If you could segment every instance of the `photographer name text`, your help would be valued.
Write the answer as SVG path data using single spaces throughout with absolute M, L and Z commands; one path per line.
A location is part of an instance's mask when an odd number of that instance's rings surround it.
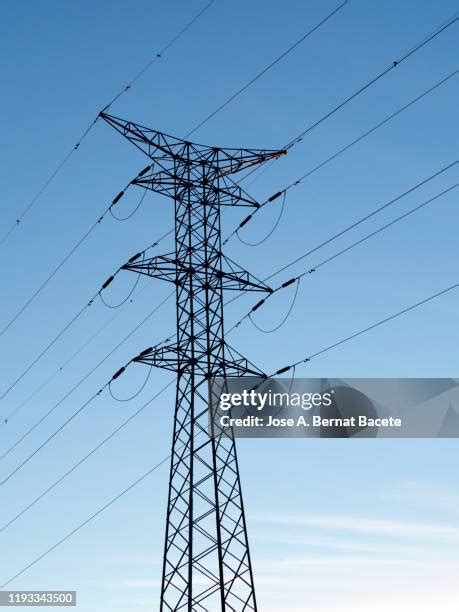
M 346 418 L 324 418 L 320 416 L 305 416 L 301 415 L 296 418 L 286 417 L 288 418 L 270 416 L 266 417 L 260 416 L 247 416 L 243 418 L 230 417 L 229 415 L 224 415 L 219 418 L 221 428 L 237 427 L 283 427 L 287 428 L 292 427 L 314 427 L 318 428 L 355 427 L 369 428 L 392 427 L 397 428 L 402 427 L 402 419 L 393 417 L 381 418 L 370 418 L 363 415 Z

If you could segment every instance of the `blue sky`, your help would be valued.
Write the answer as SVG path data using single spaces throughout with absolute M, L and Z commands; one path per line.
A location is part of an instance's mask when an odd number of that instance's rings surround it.
M 459 451 L 455 440 L 241 440 L 240 459 L 260 608 L 265 612 L 398 611 L 456 610 L 459 602 L 457 585 L 459 524 L 456 465 Z M 2 68 L 2 228 L 8 228 L 96 113 L 205 3 L 161 2 L 62 3 L 50 0 L 46 3 L 2 3 L 1 40 L 6 61 Z M 269 373 L 458 281 L 457 190 L 303 280 L 292 315 L 278 333 L 262 335 L 246 321 L 227 340 Z M 280 147 L 429 34 L 458 9 L 453 2 L 353 2 L 193 136 L 197 141 L 225 146 Z M 284 216 L 272 238 L 255 250 L 235 240 L 228 245 L 228 255 L 261 278 L 456 159 L 458 82 L 457 76 L 289 192 Z M 338 4 L 331 2 L 217 1 L 205 15 L 113 108 L 112 113 L 176 135 L 182 136 Z M 160 576 L 167 479 L 165 466 L 10 586 L 19 589 L 78 589 L 80 611 L 156 609 Z M 147 163 L 143 156 L 102 122 L 91 133 L 2 249 L 1 326 L 5 325 L 119 191 Z M 62 484 L 0 536 L 0 582 L 4 582 L 169 452 L 174 394 L 170 389 Z M 3 390 L 96 291 L 113 270 L 172 227 L 171 202 L 149 194 L 137 214 L 123 224 L 107 218 L 11 328 L 0 339 Z M 263 201 L 457 68 L 458 23 L 331 118 L 250 185 L 251 194 Z M 457 291 L 310 362 L 297 376 L 328 377 L 457 376 L 457 316 L 459 299 Z M 159 281 L 141 282 L 142 293 L 118 311 L 110 311 L 97 301 L 0 404 L 0 416 L 9 415 L 50 376 L 56 376 L 0 430 L 0 455 L 92 368 L 171 290 Z M 104 393 L 0 489 L 0 521 L 4 524 L 172 378 L 169 374 L 154 370 L 143 393 L 130 404 L 117 403 Z M 33 434 L 0 462 L 0 475 L 4 478 L 133 355 L 166 337 L 175 328 L 171 301 L 102 364 Z M 308 268 L 379 226 L 457 182 L 457 166 L 363 226 L 279 277 L 279 282 Z M 285 291 L 257 313 L 258 324 L 273 327 L 287 311 L 292 295 Z M 255 242 L 270 230 L 279 210 L 274 205 L 244 229 L 243 238 Z M 138 365 L 119 379 L 115 392 L 129 397 L 144 380 L 146 370 Z M 105 297 L 115 303 L 124 298 L 135 279 L 127 273 L 119 277 Z M 247 295 L 227 308 L 229 327 L 256 301 Z M 65 367 L 58 368 L 116 313 L 117 318 Z M 132 211 L 141 194 L 131 189 L 117 213 Z M 237 210 L 222 217 L 227 234 L 242 217 Z M 156 252 L 171 251 L 167 239 Z

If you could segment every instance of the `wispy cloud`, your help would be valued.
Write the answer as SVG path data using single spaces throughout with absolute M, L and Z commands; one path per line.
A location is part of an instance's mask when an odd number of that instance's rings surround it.
M 100 588 L 117 589 L 126 589 L 145 590 L 156 589 L 161 586 L 161 581 L 153 579 L 121 579 L 117 580 L 91 580 L 87 581 L 87 584 Z
M 451 572 L 459 573 L 459 559 L 445 559 L 431 558 L 427 556 L 418 558 L 404 558 L 395 556 L 377 557 L 370 557 L 366 555 L 310 555 L 286 555 L 269 559 L 257 563 L 257 569 L 262 572 L 275 572 L 278 576 L 282 572 L 286 575 L 291 576 L 306 571 L 317 570 L 321 568 L 336 569 L 341 575 L 349 571 L 360 576 L 364 573 L 381 572 L 387 569 L 400 571 L 406 568 L 414 573 L 414 578 L 418 577 L 420 571 L 432 572 L 433 571 L 446 573 Z
M 351 552 L 362 552 L 377 555 L 401 555 L 410 556 L 424 554 L 431 552 L 431 546 L 429 542 L 417 542 L 416 545 L 402 545 L 402 546 L 385 541 L 379 542 L 368 542 L 362 539 L 344 539 L 338 533 L 333 537 L 323 535 L 315 536 L 303 535 L 296 533 L 292 533 L 288 530 L 274 533 L 270 530 L 260 531 L 251 530 L 250 539 L 270 543 L 310 549 L 322 549 Z
M 457 612 L 459 608 L 459 589 L 450 588 L 422 589 L 405 592 L 395 589 L 374 588 L 370 589 L 361 584 L 361 588 L 352 593 L 344 594 L 340 593 L 339 602 L 328 592 L 328 596 L 320 595 L 304 591 L 301 598 L 286 591 L 275 597 L 271 597 L 265 602 L 261 602 L 264 612 L 369 612 L 388 612 L 429 612 L 440 609 L 444 612 Z
M 125 565 L 129 566 L 136 565 L 141 565 L 149 568 L 159 566 L 160 568 L 161 564 L 157 555 L 153 554 L 151 556 L 126 554 L 118 553 L 120 554 L 106 555 L 96 555 L 86 556 L 82 555 L 67 557 L 63 559 L 65 561 L 69 563 L 88 564 L 106 564 Z
M 360 556 L 347 557 L 298 555 L 256 563 L 255 568 L 261 609 L 267 612 L 353 612 L 388 612 L 431 612 L 438 609 L 449 612 L 457 612 L 459 608 L 459 589 L 456 585 L 459 568 L 459 563 L 450 562 L 438 563 L 428 557 L 406 560 L 395 557 L 382 559 Z
M 427 483 L 419 481 L 404 481 L 399 483 L 394 484 L 389 488 L 382 491 L 381 498 L 387 500 L 401 502 L 407 504 L 425 507 L 442 507 L 450 511 L 459 512 L 459 493 L 453 488 L 433 483 Z
M 86 584 L 102 588 L 128 590 L 137 590 L 150 591 L 161 587 L 161 579 L 120 579 L 118 580 L 90 580 L 86 582 Z M 195 578 L 194 583 L 196 585 L 207 585 L 209 581 L 205 578 Z
M 459 526 L 442 524 L 367 518 L 360 516 L 356 516 L 292 515 L 283 515 L 252 515 L 250 519 L 251 523 L 281 525 L 292 527 L 313 527 L 331 530 L 347 531 L 382 535 L 385 536 L 404 537 L 408 536 L 438 538 L 459 538 Z
M 250 517 L 251 526 L 256 527 L 255 550 L 260 546 L 263 552 L 255 554 L 254 561 L 261 607 L 266 612 L 366 612 L 428 612 L 441 608 L 443 612 L 459 612 L 459 588 L 456 588 L 459 563 L 457 544 L 459 537 L 459 525 L 431 521 L 391 520 L 381 517 L 304 514 L 260 514 Z

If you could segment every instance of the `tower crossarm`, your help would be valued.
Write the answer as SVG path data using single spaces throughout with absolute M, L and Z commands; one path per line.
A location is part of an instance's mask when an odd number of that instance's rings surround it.
M 162 156 L 181 162 L 187 162 L 186 158 L 182 153 L 185 145 L 184 141 L 165 134 L 156 130 L 151 129 L 136 123 L 119 118 L 103 112 L 99 116 L 149 157 L 153 160 Z
M 211 167 L 222 177 L 239 172 L 252 166 L 286 155 L 286 150 L 236 149 L 207 146 L 180 139 L 136 123 L 102 112 L 99 116 L 149 157 L 153 160 L 165 156 L 176 162 L 194 166 L 206 166 Z
M 208 351 L 203 348 L 199 350 L 199 342 L 192 356 L 183 357 L 184 345 L 178 348 L 176 344 L 169 344 L 148 349 L 144 351 L 138 356 L 133 359 L 134 362 L 143 363 L 151 366 L 174 371 L 180 370 L 182 374 L 191 371 L 198 370 L 203 377 L 207 380 L 220 377 L 224 374 L 228 377 L 241 377 L 245 376 L 266 377 L 264 373 L 247 359 L 227 345 L 227 350 L 231 355 L 231 359 L 222 358 L 212 364 L 212 368 L 209 371 Z
M 215 183 L 210 183 L 208 178 L 204 181 L 201 177 L 197 177 L 191 181 L 175 174 L 173 169 L 169 170 L 163 169 L 160 171 L 154 171 L 133 179 L 131 184 L 169 197 L 175 199 L 180 191 L 184 191 L 188 189 L 193 193 L 200 189 L 207 187 L 210 197 L 214 200 L 218 198 L 219 206 L 233 206 L 259 208 L 260 204 L 251 196 L 238 185 L 234 183 L 226 177 L 221 177 L 218 185 Z
M 272 289 L 225 256 L 221 258 L 226 269 L 214 267 L 204 260 L 191 267 L 186 261 L 177 260 L 174 252 L 166 255 L 155 256 L 150 258 L 125 264 L 121 269 L 168 281 L 178 286 L 183 286 L 187 281 L 190 275 L 194 276 L 197 286 L 199 282 L 202 288 L 218 288 L 220 284 L 224 290 L 254 291 L 271 293 Z

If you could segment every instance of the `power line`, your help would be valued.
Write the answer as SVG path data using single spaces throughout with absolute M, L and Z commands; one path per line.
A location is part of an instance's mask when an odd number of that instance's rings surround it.
M 134 85 L 137 80 L 141 78 L 146 71 L 163 56 L 165 52 L 169 50 L 194 24 L 210 7 L 214 4 L 215 0 L 211 0 L 174 36 L 159 52 L 157 52 L 151 59 L 131 80 L 128 84 L 121 89 L 119 93 L 114 96 L 114 98 L 101 110 L 106 111 L 125 93 Z M 97 118 L 99 118 L 99 112 Z
M 299 283 L 301 279 L 315 272 L 323 266 L 350 251 L 404 219 L 410 216 L 458 187 L 458 182 L 423 202 L 406 212 L 354 242 L 324 260 L 298 275 L 286 281 L 261 300 L 232 327 L 228 332 L 229 333 L 236 328 L 240 326 L 245 319 L 249 318 L 252 323 L 258 330 L 266 333 L 270 333 L 280 328 L 285 322 L 292 311 L 298 291 Z M 280 324 L 271 330 L 264 330 L 255 323 L 252 317 L 252 313 L 259 309 L 260 307 L 265 305 L 272 296 L 282 290 L 294 284 L 297 283 L 295 294 L 292 304 L 287 314 Z
M 262 282 L 267 282 L 290 267 L 304 259 L 345 234 L 385 209 L 391 206 L 407 195 L 415 191 L 419 188 L 459 163 L 457 159 L 425 179 L 422 180 L 406 191 L 354 222 L 298 257 L 283 266 L 262 280 Z M 296 279 L 291 279 L 283 284 L 278 290 L 286 287 L 293 283 Z M 265 300 L 260 300 L 251 311 L 258 309 Z M 232 303 L 241 296 L 237 295 L 226 302 L 226 304 Z M 231 331 L 240 323 L 236 323 L 230 330 Z M 278 195 L 282 195 L 281 191 Z
M 314 123 L 307 127 L 291 140 L 284 148 L 289 149 L 302 140 L 303 137 L 334 114 L 349 102 L 354 99 L 386 75 L 392 71 L 418 51 L 438 37 L 443 32 L 456 22 L 458 21 L 459 17 L 454 17 L 441 27 L 436 29 L 434 32 L 415 45 L 412 49 L 396 60 L 381 72 L 361 87 L 355 92 Z
M 324 121 L 350 101 L 386 74 L 434 39 L 459 19 L 455 17 L 425 39 L 384 71 L 361 88 L 327 114 L 323 116 L 320 120 L 302 132 L 292 141 L 285 148 L 289 148 L 295 144 L 307 133 Z M 101 222 L 112 207 L 124 193 L 124 189 L 101 216 L 71 250 L 67 255 L 42 284 L 31 296 L 22 307 L 3 329 L 0 333 L 2 336 L 51 280 L 71 256 Z M 347 3 L 347 1 L 337 8 L 328 18 Z M 264 204 L 271 202 L 275 198 L 271 197 Z M 197 127 L 188 133 L 190 134 L 195 131 Z M 205 11 L 212 2 L 204 9 Z M 295 48 L 294 44 L 291 49 Z M 241 224 L 238 229 L 242 227 Z
M 391 315 L 371 325 L 348 336 L 318 351 L 307 356 L 288 366 L 281 368 L 274 373 L 270 375 L 272 377 L 280 374 L 300 365 L 300 364 L 309 362 L 314 358 L 356 338 L 405 314 L 429 302 L 458 288 L 459 288 L 459 283 L 456 283 L 450 286 Z
M 192 128 L 184 137 L 187 138 L 197 131 L 201 127 L 233 101 L 240 95 L 284 58 L 292 52 L 303 42 L 330 19 L 350 1 L 346 0 L 330 13 L 321 21 L 308 31 L 285 51 L 277 57 L 274 61 L 269 64 L 260 72 L 251 79 L 243 86 L 230 96 L 223 104 L 218 107 L 203 120 Z
M 85 520 L 59 540 L 53 545 L 0 586 L 3 589 L 16 579 L 74 535 L 126 494 L 144 480 L 152 473 L 165 463 L 170 460 L 170 455 L 168 455 L 124 489 L 116 496 L 92 514 Z M 300 360 L 295 363 L 278 370 L 270 376 L 276 376 L 309 361 L 313 358 L 331 350 L 386 323 L 423 305 L 459 287 L 459 283 L 456 283 L 394 314 L 379 321 L 374 324 L 359 331 Z
M 114 199 L 111 205 L 106 209 L 98 220 L 78 242 L 61 262 L 26 302 L 3 329 L 0 333 L 0 336 L 4 334 L 26 309 L 57 273 L 63 266 L 71 256 L 102 221 L 108 212 L 112 212 L 112 208 L 121 198 L 124 194 L 126 190 L 132 184 L 132 180 Z M 275 60 L 243 87 L 230 97 L 223 105 L 218 108 L 207 118 L 187 133 L 186 137 L 189 136 L 226 106 L 281 60 L 290 53 L 303 41 L 331 18 L 335 14 L 348 3 L 349 0 L 345 0 L 338 8 L 333 11 L 317 25 L 306 33 L 297 41 Z M 105 112 L 121 94 L 119 94 L 101 112 Z M 141 176 L 149 167 L 141 171 L 137 176 Z M 128 219 L 131 215 L 127 217 L 119 220 L 123 220 Z M 142 196 L 139 207 L 143 200 Z
M 393 205 L 404 197 L 413 192 L 450 169 L 459 163 L 458 159 L 428 177 L 419 182 L 409 189 L 359 219 L 355 222 L 340 231 L 310 250 L 286 264 L 268 276 L 264 281 L 270 280 L 287 269 L 315 252 L 324 246 L 328 245 L 335 240 L 377 214 Z
M 0 337 L 10 328 L 43 290 L 77 250 L 86 240 L 112 209 L 121 200 L 128 188 L 132 185 L 132 180 L 125 188 L 118 193 L 107 208 L 103 212 L 96 222 L 89 228 L 48 276 L 27 300 L 19 310 L 15 314 L 5 326 L 0 333 Z M 156 246 L 162 240 L 173 232 L 169 231 L 156 241 L 152 246 Z M 143 175 L 151 167 L 147 167 L 138 173 L 136 178 Z
M 117 501 L 145 479 L 170 459 L 170 454 L 145 473 L 116 496 L 100 508 L 87 519 L 62 538 L 46 551 L 36 558 L 19 572 L 12 577 L 0 587 L 2 589 L 24 573 L 33 566 L 45 557 L 89 523 L 111 506 Z
M 456 184 L 446 189 L 403 214 L 374 231 L 341 250 L 317 264 L 307 271 L 302 273 L 298 278 L 302 278 L 306 275 L 316 271 L 328 263 L 346 253 L 375 236 L 421 209 L 446 194 L 457 188 L 459 184 Z
M 223 244 L 228 243 L 231 238 L 236 234 L 242 243 L 248 246 L 256 246 L 258 243 L 253 244 L 242 239 L 239 232 L 248 223 L 268 204 L 274 201 L 283 194 L 285 195 L 289 190 L 300 185 L 304 180 L 323 167 L 344 153 L 356 144 L 362 141 L 381 127 L 385 125 L 400 114 L 449 81 L 457 75 L 459 71 L 455 70 L 401 107 L 394 112 L 390 114 L 352 141 L 337 151 L 317 165 L 296 179 L 264 201 L 260 205 L 253 213 L 240 222 L 236 229 L 231 232 L 225 240 Z
M 285 189 L 282 193 L 282 202 L 280 211 L 276 220 L 273 226 L 269 232 L 261 239 L 256 242 L 249 242 L 240 237 L 239 230 L 239 226 L 235 231 L 240 242 L 246 246 L 254 247 L 259 246 L 268 240 L 278 227 L 281 220 L 283 216 L 285 210 L 286 198 L 287 193 Z M 255 213 L 251 215 L 252 219 Z M 259 210 L 258 208 L 254 210 Z
M 459 159 L 442 168 L 425 179 L 423 179 L 407 190 L 371 212 L 365 215 L 306 252 L 266 277 L 262 279 L 262 282 L 266 282 L 317 251 L 336 240 L 375 215 L 391 206 L 406 196 L 414 192 L 418 189 L 458 164 Z M 269 297 L 278 291 L 288 287 L 296 281 L 297 277 L 286 281 L 270 293 L 266 298 L 262 299 L 241 319 L 230 328 L 227 333 L 229 333 L 241 324 L 243 320 L 263 305 Z M 238 294 L 224 303 L 226 305 L 240 298 L 242 294 Z M 443 195 L 443 192 L 427 202 L 423 203 L 420 207 Z M 455 185 L 447 190 L 455 189 Z M 402 220 L 406 214 L 396 221 Z M 377 233 L 386 228 L 381 228 Z M 303 273 L 301 277 L 307 274 Z M 370 237 L 369 235 L 365 240 Z
M 187 136 L 189 136 L 226 106 L 239 95 L 287 55 L 291 52 L 301 43 L 347 4 L 349 0 L 345 0 L 342 4 L 328 15 L 322 21 L 307 32 L 284 52 L 248 83 L 229 98 L 222 106 L 217 109 L 206 119 L 188 133 Z M 59 265 L 41 286 L 29 299 L 23 307 L 8 324 L 0 334 L 1 335 L 9 328 L 54 276 L 88 235 L 85 235 L 64 260 Z M 68 328 L 82 313 L 87 307 L 86 305 L 82 310 L 48 346 L 45 350 L 13 384 L 0 399 L 2 399 L 23 377 L 30 369 L 59 338 Z M 101 222 L 108 211 L 114 216 L 112 210 L 112 206 L 118 202 L 125 193 L 123 189 L 114 200 L 109 208 L 104 213 L 97 223 Z M 138 205 L 131 214 L 122 219 L 114 217 L 119 220 L 125 220 L 131 217 L 142 203 L 146 192 L 142 196 Z M 114 102 L 116 98 L 104 109 L 105 111 Z M 166 236 L 170 235 L 172 230 L 165 235 Z M 276 227 L 280 220 L 279 216 Z M 129 299 L 130 295 L 126 298 Z M 92 299 L 89 304 L 92 303 Z M 104 302 L 105 305 L 109 305 Z
M 103 296 L 103 290 L 99 291 L 98 295 L 100 299 L 104 306 L 110 309 L 117 309 L 119 308 L 129 301 L 136 289 L 139 283 L 140 279 L 141 278 L 137 278 L 133 284 L 132 288 L 126 296 L 126 297 L 116 304 L 109 304 Z
M 148 320 L 172 297 L 173 292 L 165 297 L 143 320 L 139 323 L 106 355 L 88 372 L 54 405 L 41 417 L 11 446 L 0 456 L 0 461 L 9 454 L 26 438 L 49 416 L 78 388 L 121 346 Z
M 113 281 L 125 265 L 118 268 L 103 284 L 97 293 L 91 297 L 79 311 L 64 326 L 58 333 L 40 352 L 5 391 L 0 397 L 0 400 L 3 400 L 43 357 L 78 319 L 91 307 L 98 295 L 105 306 L 112 308 L 117 308 L 123 305 L 131 297 L 137 286 L 138 280 L 126 298 L 119 304 L 115 306 L 110 305 L 103 300 L 102 293 Z M 158 245 L 162 238 L 145 249 L 129 259 L 129 263 L 145 255 L 148 250 Z
M 459 162 L 456 160 L 430 176 L 415 185 L 406 191 L 375 210 L 356 221 L 306 253 L 275 272 L 269 276 L 263 279 L 263 283 L 269 280 L 286 269 L 291 266 L 317 251 L 324 246 L 329 244 L 349 231 L 375 215 L 398 201 L 456 165 Z M 276 292 L 285 288 L 298 281 L 299 279 L 317 269 L 329 261 L 348 251 L 391 226 L 455 188 L 458 186 L 453 185 L 415 208 L 356 242 L 350 246 L 300 275 L 285 282 L 281 285 L 265 298 L 259 301 L 246 315 L 230 328 L 229 333 L 239 326 L 244 320 L 265 303 L 267 299 Z M 295 293 L 295 298 L 286 316 L 281 322 L 279 326 L 283 325 L 292 311 L 298 290 L 298 286 Z M 272 330 L 259 330 L 268 333 L 276 331 L 277 327 Z M 241 296 L 236 296 L 225 303 L 229 303 Z
M 85 402 L 62 424 L 31 453 L 0 482 L 0 486 L 4 485 L 18 472 L 41 450 L 57 435 L 95 400 L 105 389 L 109 385 L 108 381 Z
M 295 290 L 294 295 L 289 308 L 286 314 L 277 325 L 270 329 L 265 329 L 260 326 L 253 320 L 252 315 L 252 311 L 247 315 L 251 322 L 257 330 L 263 333 L 268 334 L 273 333 L 279 330 L 286 322 L 290 316 L 293 311 L 295 305 L 299 290 L 300 284 L 300 278 L 296 278 L 296 286 Z M 239 325 L 241 320 L 235 327 Z
M 148 382 L 153 368 L 149 368 L 145 377 L 144 381 L 140 387 L 135 393 L 128 397 L 122 398 L 115 396 L 112 390 L 111 385 L 111 381 L 109 382 L 108 388 L 110 395 L 115 401 L 120 402 L 127 402 L 131 401 L 140 395 L 145 388 Z
M 113 218 L 118 221 L 122 222 L 126 221 L 130 219 L 137 213 L 141 206 L 142 205 L 147 193 L 146 189 L 142 194 L 137 205 L 135 207 L 131 213 L 124 217 L 119 217 L 114 214 L 112 210 L 113 209 L 110 209 L 110 213 Z
M 193 128 L 187 135 L 188 137 L 225 107 L 256 81 L 264 74 L 291 52 L 302 42 L 328 20 L 337 12 L 347 4 L 349 0 L 345 0 L 342 4 L 312 29 L 308 32 L 249 82 L 234 94 L 222 105 L 198 125 Z M 55 275 L 73 253 L 94 229 L 94 226 L 79 242 L 76 246 L 63 261 L 44 282 L 3 330 L 0 334 L 1 335 L 9 328 Z M 128 90 L 135 80 L 140 77 L 151 64 L 151 61 L 128 85 L 115 96 L 109 104 L 105 106 L 101 112 L 106 112 L 112 105 L 124 92 Z M 78 147 L 79 142 L 53 174 L 39 193 L 35 200 L 40 196 L 60 169 L 71 155 Z M 184 29 L 181 33 L 187 30 L 210 6 L 216 0 L 212 0 Z M 109 211 L 113 216 L 111 205 L 103 214 L 96 224 L 100 223 Z M 100 115 L 100 112 L 93 123 L 89 126 L 84 135 L 86 135 L 98 119 Z M 13 226 L 9 233 L 19 224 L 21 217 Z M 170 42 L 160 54 L 169 48 L 171 44 Z M 122 220 L 130 218 L 130 215 L 124 219 L 117 219 Z M 178 38 L 176 37 L 173 42 Z
M 93 303 L 98 295 L 107 307 L 114 308 L 118 308 L 126 303 L 131 297 L 138 283 L 137 280 L 127 297 L 120 303 L 115 306 L 109 304 L 103 299 L 102 294 L 103 290 L 111 283 L 124 266 L 121 266 L 102 286 L 102 287 L 70 321 L 64 327 L 56 336 L 42 351 L 37 357 L 15 381 L 0 399 L 3 399 L 9 392 L 30 370 L 59 339 L 68 329 Z M 72 360 L 102 331 L 111 322 L 118 316 L 116 315 L 106 323 L 97 331 L 55 372 L 49 377 L 23 402 L 17 407 L 6 417 L 2 419 L 1 423 L 6 424 L 38 393 Z M 131 257 L 129 261 L 133 261 L 143 255 L 150 249 L 159 245 L 165 238 L 171 234 L 173 229 L 160 236 L 157 240 L 135 256 Z M 138 295 L 147 287 L 145 285 Z M 172 292 L 167 298 L 171 298 Z M 0 459 L 4 456 L 0 456 Z
M 0 246 L 6 241 L 11 234 L 22 222 L 24 218 L 69 160 L 74 153 L 78 150 L 81 144 L 93 128 L 99 118 L 100 113 L 98 113 L 94 120 L 85 129 L 75 144 L 53 171 L 42 186 L 19 215 L 16 220 L 0 240 Z M 200 17 L 214 4 L 215 0 L 211 0 L 160 50 L 156 53 L 128 83 L 104 106 L 102 110 L 106 111 L 123 95 L 132 88 L 136 81 L 140 79 L 149 69 L 156 62 L 167 52 L 169 48 L 174 45 Z
M 255 76 L 233 94 L 223 103 L 201 121 L 191 130 L 185 135 L 185 139 L 190 136 L 204 125 L 218 113 L 222 110 L 238 97 L 253 84 L 293 51 L 310 36 L 328 21 L 346 5 L 348 4 L 349 0 L 345 0 L 336 8 L 312 28 L 309 30 L 300 38 L 263 69 Z
M 342 4 L 330 13 L 320 22 L 306 33 L 270 64 L 250 81 L 228 99 L 223 105 L 218 108 L 209 116 L 198 125 L 188 132 L 187 137 L 196 131 L 200 127 L 219 112 L 263 75 L 297 47 L 301 43 L 347 4 L 349 0 L 345 0 Z M 77 243 L 66 256 L 41 285 L 31 296 L 3 329 L 0 333 L 0 336 L 6 332 L 59 271 L 73 254 L 105 217 L 109 211 L 113 216 L 112 208 L 124 194 L 126 189 L 133 183 L 131 182 L 118 195 L 98 220 L 82 238 Z M 116 101 L 123 91 L 122 90 L 103 110 L 104 112 Z M 137 208 L 127 218 L 117 220 L 123 220 L 127 219 L 136 212 Z M 139 203 L 139 207 L 143 200 L 143 196 Z M 210 6 L 211 2 L 201 13 Z M 146 169 L 138 174 L 141 175 Z
M 120 316 L 121 311 L 117 312 L 101 326 L 67 359 L 42 383 L 20 404 L 5 418 L 0 421 L 0 425 L 2 423 L 6 424 L 45 387 L 74 359 L 101 333 L 114 321 Z M 139 297 L 146 289 L 149 285 L 144 285 L 130 301 L 132 302 L 135 298 Z
M 456 13 L 440 26 L 431 32 L 432 33 L 424 38 L 400 58 L 392 62 L 388 67 L 371 79 L 327 113 L 306 128 L 288 143 L 285 145 L 284 149 L 288 150 L 303 140 L 306 135 L 314 129 L 332 116 L 350 102 L 377 82 L 418 51 L 431 42 L 459 19 Z M 251 175 L 259 169 L 253 168 L 240 180 L 244 181 Z M 265 172 L 276 160 L 272 160 L 264 169 Z
M 104 219 L 108 212 L 110 207 L 108 207 L 93 225 L 89 228 L 48 276 L 42 283 L 33 293 L 0 332 L 0 336 L 4 335 L 7 330 L 12 326 L 33 301 L 41 292 L 75 252 L 84 242 Z
M 429 301 L 457 287 L 459 284 L 457 284 L 444 290 L 402 311 L 375 324 L 374 325 L 332 345 L 292 366 L 288 366 L 287 369 L 293 368 L 303 362 L 308 361 L 313 357 L 333 348 L 337 346 L 382 324 Z M 62 539 L 45 553 L 35 560 L 19 573 L 2 586 L 1 589 L 17 577 L 23 573 L 47 554 L 85 525 L 118 499 L 147 476 L 153 470 L 158 468 L 160 464 L 157 464 L 155 467 L 139 479 L 115 498 L 94 514 L 86 521 Z
M 108 388 L 110 390 L 111 384 L 122 375 L 128 366 L 144 354 L 140 352 L 140 355 L 136 358 L 131 359 L 126 365 L 118 369 L 114 375 L 102 386 L 85 402 L 75 411 L 55 430 L 33 451 L 14 469 L 0 482 L 0 487 L 5 484 L 17 473 L 46 446 L 70 423 L 79 415 L 99 396 Z M 149 374 L 141 388 L 131 399 L 137 396 L 145 387 L 149 378 Z M 115 400 L 116 398 L 112 395 Z
M 360 142 L 381 127 L 425 97 L 444 84 L 456 76 L 459 72 L 457 69 L 429 88 L 425 90 L 419 95 L 397 110 L 386 117 L 381 121 L 344 147 L 338 150 L 338 151 L 285 187 L 285 191 L 287 191 L 301 183 L 303 180 L 346 151 L 356 144 Z
M 149 400 L 119 425 L 108 435 L 69 469 L 49 486 L 39 495 L 5 524 L 0 527 L 0 533 L 6 530 L 29 510 L 67 478 L 71 474 L 77 469 L 114 437 L 132 421 L 173 384 L 173 379 L 158 392 Z
M 59 332 L 45 347 L 10 385 L 6 389 L 0 397 L 0 400 L 2 400 L 9 395 L 9 394 L 16 386 L 31 370 L 51 348 L 65 333 L 82 315 L 93 303 L 94 297 L 82 307 L 65 325 Z

